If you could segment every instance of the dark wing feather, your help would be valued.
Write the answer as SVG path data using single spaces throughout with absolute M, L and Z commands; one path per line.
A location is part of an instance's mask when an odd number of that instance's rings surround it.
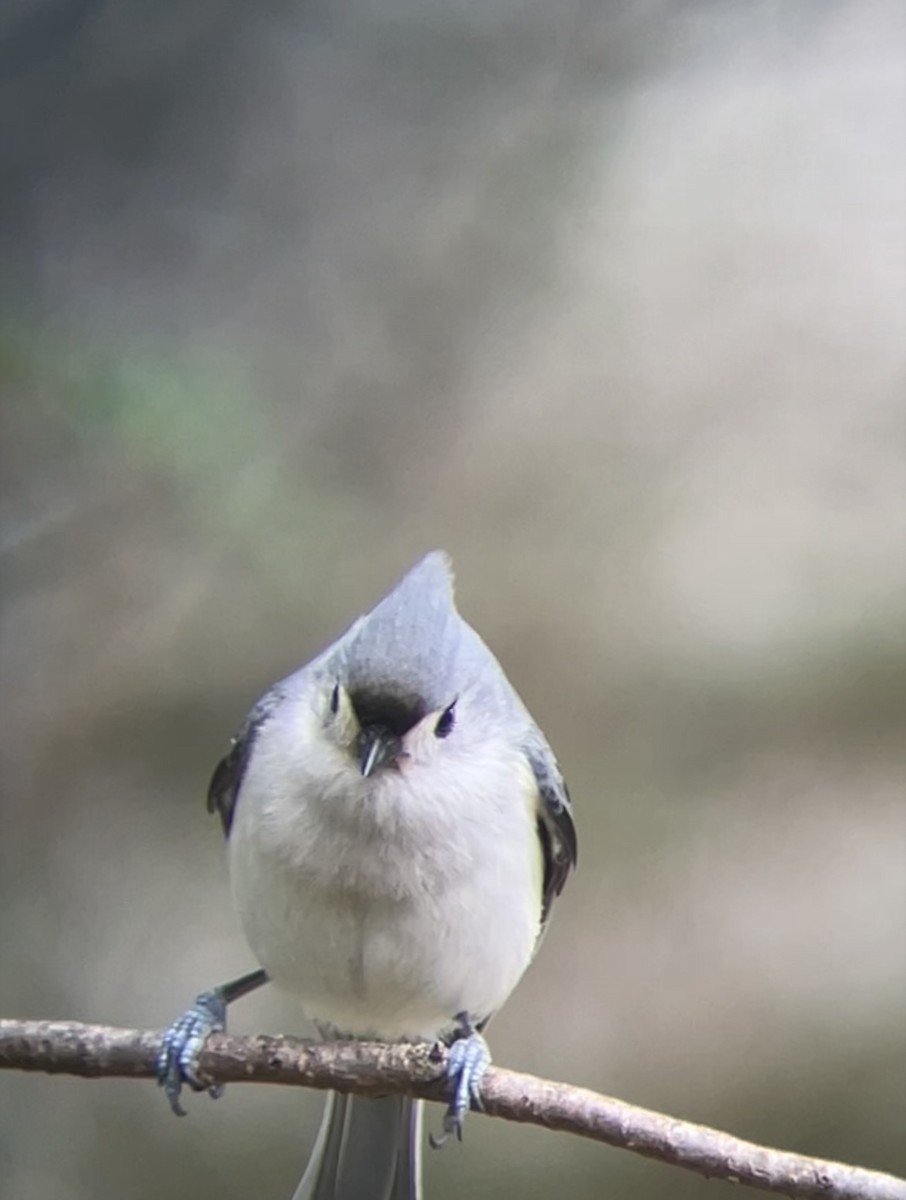
M 577 863 L 577 837 L 568 790 L 549 749 L 532 747 L 526 751 L 538 784 L 541 806 L 538 822 L 538 829 L 544 860 L 544 869 L 542 899 L 542 926 L 548 919 L 553 901 L 561 893 L 569 873 Z
M 240 789 L 257 736 L 261 728 L 270 717 L 281 694 L 272 690 L 259 700 L 246 717 L 236 735 L 232 738 L 230 751 L 216 766 L 208 788 L 207 799 L 208 813 L 219 813 L 225 837 L 229 836 Z

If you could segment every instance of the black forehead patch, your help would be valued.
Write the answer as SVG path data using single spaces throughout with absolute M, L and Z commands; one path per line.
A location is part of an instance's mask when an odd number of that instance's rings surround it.
M 385 689 L 372 689 L 356 688 L 350 692 L 350 698 L 355 712 L 361 726 L 366 727 L 377 725 L 387 729 L 396 736 L 402 737 L 424 717 L 429 710 L 422 699 L 412 694 L 404 694 Z

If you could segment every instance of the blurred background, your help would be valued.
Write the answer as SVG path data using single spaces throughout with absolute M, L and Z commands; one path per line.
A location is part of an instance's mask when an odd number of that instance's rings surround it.
M 710 1 L 304 0 L 21 0 L 0 11 L 3 680 L 0 1013 L 161 1028 L 201 990 L 253 967 L 232 912 L 219 825 L 203 809 L 208 776 L 248 706 L 267 685 L 319 651 L 430 547 L 453 553 L 462 610 L 490 642 L 555 747 L 577 804 L 581 858 L 537 962 L 491 1031 L 496 1061 L 791 1149 L 906 1173 L 906 816 L 903 723 L 906 712 L 906 10 L 895 0 Z M 152 1084 L 7 1075 L 0 1079 L 0 1192 L 5 1200 L 289 1197 L 308 1154 L 322 1101 L 314 1093 L 234 1085 L 217 1105 L 200 1096 L 177 1122 Z M 468 1196 L 729 1198 L 731 1188 L 577 1139 L 475 1117 L 464 1144 L 427 1157 L 429 1200 Z M 262 993 L 233 1009 L 234 1031 L 305 1031 L 293 1003 Z

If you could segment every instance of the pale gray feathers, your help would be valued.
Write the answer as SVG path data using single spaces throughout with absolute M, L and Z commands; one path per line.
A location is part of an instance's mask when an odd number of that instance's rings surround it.
M 538 781 L 540 834 L 545 858 L 543 909 L 545 919 L 576 858 L 576 837 L 567 790 L 552 750 L 490 650 L 455 608 L 452 570 L 446 553 L 434 550 L 417 563 L 373 610 L 358 619 L 342 636 L 313 661 L 273 686 L 251 710 L 212 778 L 208 796 L 209 811 L 219 811 L 225 833 L 229 833 L 244 774 L 258 732 L 285 697 L 299 696 L 315 686 L 329 690 L 338 682 L 362 708 L 373 698 L 384 704 L 392 698 L 407 710 L 413 721 L 456 702 L 457 737 L 468 741 L 483 737 L 491 730 L 503 732 L 510 743 L 523 751 Z

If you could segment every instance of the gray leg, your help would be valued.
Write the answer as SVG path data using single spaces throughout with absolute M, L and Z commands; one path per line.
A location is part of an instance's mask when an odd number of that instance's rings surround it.
M 480 1083 L 491 1062 L 491 1054 L 487 1043 L 468 1013 L 459 1013 L 456 1018 L 459 1029 L 449 1049 L 446 1076 L 453 1087 L 453 1095 L 443 1121 L 443 1134 L 439 1136 L 431 1135 L 429 1140 L 433 1148 L 440 1148 L 453 1134 L 460 1141 L 465 1117 L 471 1106 L 480 1107 Z
M 226 1011 L 229 1004 L 257 989 L 268 981 L 267 973 L 260 969 L 226 984 L 199 994 L 192 1007 L 165 1031 L 157 1063 L 157 1083 L 163 1087 L 173 1112 L 181 1117 L 186 1113 L 180 1102 L 180 1095 L 184 1084 L 188 1084 L 194 1091 L 207 1091 L 215 1099 L 222 1093 L 223 1088 L 204 1078 L 200 1070 L 199 1061 L 205 1040 L 212 1033 L 226 1030 Z

